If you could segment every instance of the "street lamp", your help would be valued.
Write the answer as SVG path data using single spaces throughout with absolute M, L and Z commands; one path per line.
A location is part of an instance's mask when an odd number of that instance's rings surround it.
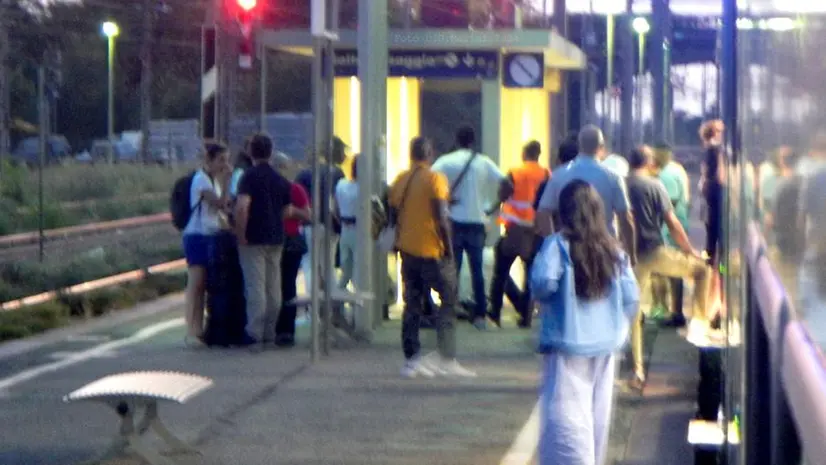
M 107 116 L 107 132 L 109 144 L 108 147 L 108 161 L 111 163 L 114 157 L 114 63 L 115 39 L 120 33 L 119 27 L 115 22 L 107 21 L 102 24 L 101 30 L 104 36 L 106 36 L 108 44 L 108 93 Z
M 643 106 L 643 90 L 644 88 L 643 79 L 645 75 L 645 52 L 646 36 L 650 29 L 650 25 L 647 19 L 643 17 L 637 17 L 632 22 L 632 28 L 638 37 L 638 62 L 637 93 L 636 105 L 637 107 L 637 116 L 640 129 L 639 141 L 642 142 L 644 138 L 645 128 L 642 112 Z

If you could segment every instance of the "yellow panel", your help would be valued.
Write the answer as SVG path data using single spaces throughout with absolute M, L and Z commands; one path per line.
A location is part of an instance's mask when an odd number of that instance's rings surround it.
M 396 78 L 389 78 L 387 82 L 387 134 L 386 153 L 387 183 L 392 182 L 399 173 L 409 167 L 409 144 L 411 139 L 419 135 L 420 125 L 420 98 L 421 82 L 415 78 L 400 77 Z
M 356 154 L 360 152 L 360 128 L 359 124 L 360 118 L 360 86 L 358 80 L 353 77 L 338 77 L 334 79 L 333 100 L 333 130 L 335 135 L 342 139 L 350 148 L 350 154 Z M 352 160 L 349 156 L 342 165 L 343 170 L 348 178 L 350 177 Z
M 397 174 L 409 166 L 409 158 L 408 149 L 410 140 L 419 134 L 420 122 L 420 83 L 418 79 L 402 77 L 387 79 L 387 120 L 386 124 L 387 138 L 387 181 L 392 181 Z M 352 153 L 356 154 L 361 151 L 360 102 L 360 84 L 356 77 L 341 77 L 334 80 L 334 117 L 333 126 L 335 134 L 349 146 Z M 345 167 L 345 173 L 349 173 L 349 159 Z
M 506 171 L 521 164 L 521 151 L 524 144 L 531 140 L 538 140 L 542 147 L 542 155 L 540 161 L 543 166 L 547 166 L 550 140 L 550 102 L 548 90 L 543 89 L 523 89 L 501 88 L 500 138 L 500 168 Z
M 561 88 L 561 74 L 559 70 L 555 69 L 551 69 L 545 68 L 544 86 L 546 91 L 554 93 L 560 92 Z
M 358 80 L 353 77 L 339 77 L 334 79 L 334 98 L 333 103 L 334 107 L 333 128 L 335 135 L 341 138 L 350 148 L 353 153 L 359 153 L 361 149 L 359 119 L 360 121 L 360 88 Z

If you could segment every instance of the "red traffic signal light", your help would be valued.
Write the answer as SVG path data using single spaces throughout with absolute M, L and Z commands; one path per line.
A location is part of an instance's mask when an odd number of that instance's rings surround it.
M 257 0 L 236 0 L 237 2 L 238 7 L 242 10 L 246 12 L 249 12 L 256 8 L 257 4 Z

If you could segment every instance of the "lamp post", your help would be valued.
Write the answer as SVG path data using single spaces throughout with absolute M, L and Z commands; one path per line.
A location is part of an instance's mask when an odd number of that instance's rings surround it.
M 108 42 L 108 54 L 107 58 L 108 64 L 108 93 L 107 116 L 107 134 L 109 143 L 108 148 L 108 162 L 112 163 L 114 156 L 114 63 L 115 39 L 120 33 L 119 27 L 115 22 L 107 21 L 102 24 L 101 30 Z
M 636 109 L 639 127 L 639 142 L 643 142 L 645 132 L 642 112 L 643 108 L 643 91 L 645 87 L 643 81 L 645 74 L 645 56 L 646 36 L 650 29 L 650 25 L 646 18 L 642 17 L 637 17 L 632 22 L 632 27 L 638 38 L 638 67 Z

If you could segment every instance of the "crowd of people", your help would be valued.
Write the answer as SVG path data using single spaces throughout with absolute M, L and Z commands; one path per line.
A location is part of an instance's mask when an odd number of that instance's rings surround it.
M 459 311 L 459 273 L 467 253 L 473 298 L 467 319 L 482 332 L 489 321 L 501 326 L 504 296 L 513 303 L 519 328 L 531 328 L 534 313 L 539 314 L 539 351 L 543 354 L 541 400 L 543 424 L 540 445 L 540 464 L 599 464 L 606 454 L 617 354 L 629 346 L 634 367 L 625 384 L 639 390 L 647 382 L 642 350 L 644 312 L 639 302 L 653 280 L 671 279 L 675 301 L 659 303 L 673 310 L 665 325 L 683 326 L 682 281 L 694 282 L 690 317 L 703 322 L 718 320 L 725 310 L 717 275 L 713 270 L 724 234 L 721 218 L 726 186 L 726 159 L 721 145 L 723 128 L 714 121 L 700 131 L 706 151 L 701 186 L 708 213 L 705 255 L 696 251 L 686 232 L 691 191 L 687 175 L 666 144 L 637 147 L 625 156 L 608 153 L 601 130 L 589 124 L 561 144 L 550 169 L 540 163 L 542 148 L 535 140 L 524 145 L 521 164 L 506 172 L 476 148 L 476 134 L 469 126 L 457 130 L 455 150 L 438 158 L 429 139 L 417 136 L 410 143 L 410 165 L 388 186 L 385 201 L 389 220 L 382 226 L 395 232 L 394 252 L 400 257 L 404 306 L 402 324 L 403 377 L 476 377 L 476 373 L 457 362 L 456 324 Z M 259 133 L 250 138 L 232 169 L 225 145 L 206 144 L 203 166 L 188 179 L 187 216 L 182 225 L 184 251 L 189 268 L 187 294 L 187 342 L 192 345 L 248 346 L 257 350 L 270 346 L 294 346 L 296 281 L 301 268 L 308 288 L 312 285 L 307 250 L 323 225 L 321 212 L 332 212 L 335 243 L 322 245 L 341 269 L 338 287 L 351 285 L 358 242 L 355 226 L 359 214 L 358 155 L 348 179 L 337 165 L 343 160 L 345 145 L 337 138 L 329 162 L 337 168 L 322 172 L 318 213 L 310 210 L 313 174 L 306 169 L 290 182 L 273 159 L 272 140 Z M 489 291 L 485 289 L 483 258 L 492 215 L 503 232 L 494 246 L 494 269 Z M 423 356 L 418 332 L 428 316 L 437 332 L 438 351 Z M 520 286 L 511 279 L 510 269 L 518 258 L 523 263 L 525 280 Z M 328 205 L 326 187 L 332 185 L 333 204 Z M 432 301 L 432 290 L 439 296 L 438 309 Z M 204 307 L 211 311 L 205 325 Z
M 639 302 L 654 278 L 671 280 L 680 300 L 662 303 L 673 311 L 662 325 L 684 326 L 681 289 L 684 280 L 693 281 L 693 297 L 689 317 L 710 325 L 725 312 L 717 274 L 712 271 L 718 259 L 722 234 L 721 210 L 726 180 L 720 123 L 712 122 L 703 126 L 700 135 L 706 151 L 701 189 L 708 207 L 706 254 L 696 251 L 687 234 L 690 191 L 688 177 L 666 144 L 638 147 L 625 156 L 608 154 L 600 128 L 587 126 L 560 145 L 553 172 L 539 164 L 541 148 L 536 141 L 523 147 L 523 163 L 505 174 L 488 158 L 474 150 L 475 134 L 467 127 L 457 132 L 457 150 L 435 160 L 429 140 L 417 137 L 411 144 L 411 168 L 401 173 L 390 187 L 389 203 L 396 215 L 398 231 L 396 247 L 401 256 L 405 306 L 403 321 L 404 376 L 431 376 L 441 371 L 434 362 L 452 360 L 455 375 L 473 373 L 455 363 L 456 344 L 457 278 L 464 252 L 468 255 L 474 301 L 468 318 L 477 329 L 484 330 L 488 319 L 500 325 L 504 295 L 514 304 L 520 327 L 528 328 L 537 306 L 539 317 L 539 351 L 544 355 L 541 387 L 542 427 L 539 456 L 542 464 L 600 464 L 605 457 L 615 381 L 616 355 L 629 346 L 634 368 L 625 385 L 638 390 L 647 382 L 642 350 L 644 313 Z M 418 331 L 432 289 L 441 296 L 436 325 L 439 344 L 438 353 L 421 357 Z M 494 247 L 494 270 L 489 295 L 485 295 L 482 261 L 488 218 L 495 213 L 504 232 Z M 527 282 L 520 289 L 510 276 L 510 269 L 518 257 L 523 263 Z

